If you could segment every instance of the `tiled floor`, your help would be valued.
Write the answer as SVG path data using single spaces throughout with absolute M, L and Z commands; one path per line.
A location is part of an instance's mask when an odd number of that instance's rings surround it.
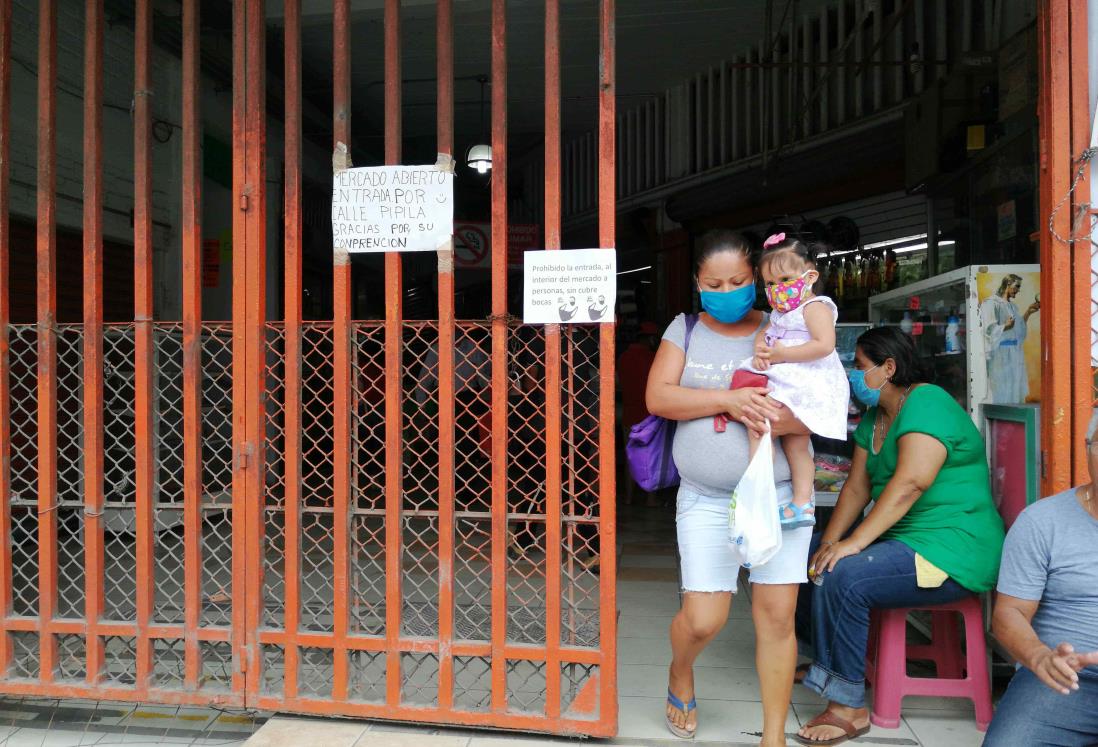
M 265 717 L 249 712 L 233 712 L 214 709 L 96 703 L 88 701 L 71 701 L 2 699 L 0 703 L 0 747 L 75 747 L 124 745 L 128 747 L 159 747 L 163 745 L 193 745 L 197 747 L 240 747 L 263 723 Z
M 674 548 L 674 517 L 672 508 L 626 508 L 621 511 L 618 604 L 620 610 L 619 643 L 619 739 L 642 744 L 656 744 L 668 738 L 663 718 L 666 671 L 670 655 L 667 628 L 678 606 Z M 699 732 L 695 744 L 756 744 L 762 720 L 758 681 L 754 666 L 754 632 L 750 617 L 750 595 L 741 592 L 734 601 L 730 621 L 700 658 L 695 674 L 699 711 Z M 856 743 L 920 747 L 979 747 L 983 735 L 975 729 L 972 706 L 965 701 L 924 698 L 905 699 L 903 724 L 896 731 L 876 728 Z M 793 705 L 787 723 L 787 732 L 793 732 L 819 712 L 824 702 L 800 685 L 794 689 Z

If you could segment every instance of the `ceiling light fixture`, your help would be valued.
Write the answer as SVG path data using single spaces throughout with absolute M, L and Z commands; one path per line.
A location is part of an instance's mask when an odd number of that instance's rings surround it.
M 481 116 L 481 142 L 472 146 L 468 151 L 466 160 L 468 167 L 483 175 L 487 173 L 492 167 L 492 149 L 490 144 L 484 144 L 488 139 L 485 134 L 485 86 L 488 81 L 486 76 L 478 76 L 481 87 L 480 112 Z

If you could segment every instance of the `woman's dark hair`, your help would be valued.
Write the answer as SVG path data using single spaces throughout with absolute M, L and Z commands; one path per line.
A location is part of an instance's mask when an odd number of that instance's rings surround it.
M 702 267 L 712 257 L 725 252 L 731 252 L 741 255 L 755 270 L 755 259 L 750 242 L 743 234 L 727 229 L 712 229 L 701 236 L 697 244 L 697 253 L 695 265 L 695 276 L 699 275 Z
M 784 263 L 791 258 L 795 258 L 808 265 L 812 268 L 816 267 L 816 256 L 815 247 L 797 238 L 788 237 L 778 243 L 764 248 L 757 264 L 760 272 L 771 265 L 777 265 L 778 270 L 782 268 Z
M 906 387 L 926 381 L 925 369 L 919 358 L 913 338 L 897 327 L 886 326 L 873 328 L 863 333 L 857 340 L 856 345 L 873 364 L 880 365 L 890 358 L 895 362 L 896 370 L 890 381 L 897 387 Z

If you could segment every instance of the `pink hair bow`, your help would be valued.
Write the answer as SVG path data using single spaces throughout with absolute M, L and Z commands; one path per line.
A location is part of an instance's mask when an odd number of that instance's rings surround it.
M 777 245 L 786 240 L 786 234 L 782 232 L 770 236 L 764 241 L 763 246 L 764 249 Z

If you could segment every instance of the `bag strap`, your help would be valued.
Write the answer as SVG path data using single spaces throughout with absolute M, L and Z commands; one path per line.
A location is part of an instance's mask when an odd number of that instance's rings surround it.
M 684 319 L 685 323 L 684 347 L 684 354 L 688 353 L 689 344 L 694 328 L 699 320 L 699 314 L 686 314 Z

